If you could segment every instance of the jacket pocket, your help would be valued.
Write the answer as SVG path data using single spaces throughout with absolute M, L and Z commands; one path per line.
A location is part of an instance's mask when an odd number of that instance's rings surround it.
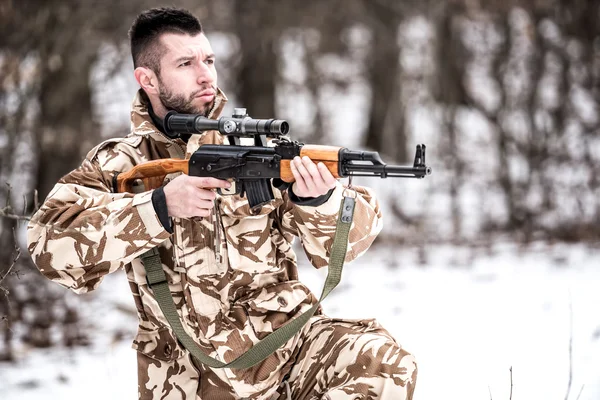
M 172 361 L 181 358 L 185 353 L 178 343 L 172 330 L 168 327 L 163 327 L 151 330 L 147 330 L 142 326 L 140 326 L 133 342 L 132 347 L 139 352 L 153 359 L 164 361 Z
M 261 339 L 282 326 L 288 321 L 298 316 L 303 312 L 309 309 L 316 301 L 314 297 L 310 291 L 300 283 L 296 281 L 275 284 L 264 288 L 254 296 L 244 302 L 249 321 L 255 332 L 258 339 Z

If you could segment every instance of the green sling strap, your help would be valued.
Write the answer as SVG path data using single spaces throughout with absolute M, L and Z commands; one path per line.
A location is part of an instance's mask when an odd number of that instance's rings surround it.
M 181 344 L 201 363 L 213 368 L 222 368 L 243 369 L 251 367 L 266 358 L 287 342 L 304 326 L 317 310 L 320 304 L 339 283 L 347 250 L 349 233 L 353 218 L 355 203 L 355 198 L 345 196 L 341 203 L 335 235 L 331 250 L 327 277 L 319 301 L 311 308 L 296 318 L 290 321 L 258 342 L 249 350 L 231 362 L 225 363 L 206 355 L 184 329 L 176 309 L 162 266 L 157 248 L 152 249 L 144 253 L 141 257 L 147 276 L 147 280 L 163 313 Z

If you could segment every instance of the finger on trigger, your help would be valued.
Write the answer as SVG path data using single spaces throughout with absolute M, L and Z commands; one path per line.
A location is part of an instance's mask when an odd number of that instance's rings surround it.
M 231 183 L 227 180 L 215 178 L 211 178 L 213 181 L 214 182 L 212 186 L 214 188 L 229 188 L 231 187 Z
M 220 188 L 228 188 L 232 185 L 228 181 L 211 177 L 192 177 L 194 186 L 201 188 L 207 189 Z

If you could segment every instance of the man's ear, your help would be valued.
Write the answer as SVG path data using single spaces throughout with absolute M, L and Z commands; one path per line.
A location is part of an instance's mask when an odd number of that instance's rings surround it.
M 134 75 L 136 80 L 140 86 L 146 93 L 151 94 L 159 94 L 158 80 L 157 76 L 151 69 L 143 67 L 139 67 L 134 70 Z

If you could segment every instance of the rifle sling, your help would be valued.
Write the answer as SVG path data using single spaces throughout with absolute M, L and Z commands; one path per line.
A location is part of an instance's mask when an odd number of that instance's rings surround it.
M 352 223 L 355 204 L 355 197 L 345 196 L 341 202 L 334 239 L 331 250 L 327 277 L 319 301 L 307 311 L 284 325 L 261 340 L 246 352 L 231 362 L 226 363 L 206 355 L 184 329 L 175 306 L 162 265 L 157 248 L 153 248 L 140 256 L 145 269 L 148 283 L 164 315 L 179 341 L 199 362 L 213 368 L 222 368 L 243 369 L 251 367 L 265 359 L 279 348 L 300 331 L 317 310 L 320 304 L 339 283 L 347 250 L 349 233 Z

